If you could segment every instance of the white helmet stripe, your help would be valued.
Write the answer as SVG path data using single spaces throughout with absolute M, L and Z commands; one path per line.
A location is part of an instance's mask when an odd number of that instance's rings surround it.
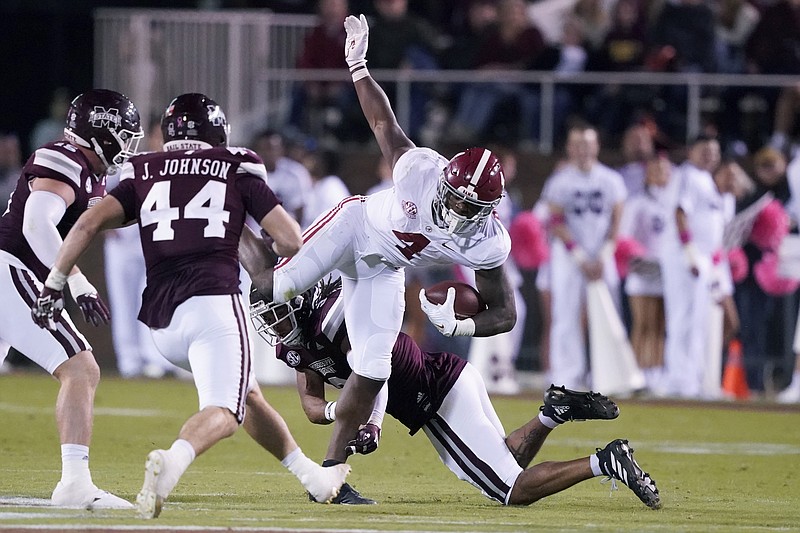
M 472 188 L 476 187 L 479 180 L 485 168 L 491 154 L 490 150 L 484 148 L 484 151 L 474 173 L 471 178 L 469 186 Z

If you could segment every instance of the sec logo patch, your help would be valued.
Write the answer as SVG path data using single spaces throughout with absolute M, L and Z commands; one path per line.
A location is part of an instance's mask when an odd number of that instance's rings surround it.
M 286 358 L 287 363 L 292 367 L 296 367 L 300 363 L 301 359 L 299 353 L 293 350 L 292 350 L 287 353 Z

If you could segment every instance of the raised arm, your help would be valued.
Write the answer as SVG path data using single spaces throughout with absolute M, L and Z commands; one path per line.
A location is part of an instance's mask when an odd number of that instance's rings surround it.
M 347 35 L 345 46 L 345 58 L 351 73 L 358 98 L 364 114 L 374 134 L 383 155 L 392 168 L 402 154 L 415 146 L 413 142 L 408 138 L 399 125 L 386 95 L 382 88 L 372 79 L 366 67 L 366 54 L 368 46 L 368 36 L 369 30 L 366 18 L 363 14 L 358 18 L 349 15 L 344 23 Z

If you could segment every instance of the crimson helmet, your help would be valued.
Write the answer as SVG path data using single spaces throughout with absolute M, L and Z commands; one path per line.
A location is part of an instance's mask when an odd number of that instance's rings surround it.
M 471 148 L 456 155 L 449 161 L 440 178 L 433 206 L 434 217 L 438 226 L 452 234 L 465 234 L 473 232 L 488 218 L 501 199 L 504 188 L 504 173 L 498 158 L 486 148 Z
M 222 146 L 227 146 L 229 127 L 224 112 L 215 101 L 203 94 L 197 93 L 186 93 L 175 98 L 168 106 L 161 120 L 161 128 L 166 150 L 170 148 L 169 143 L 179 141 L 172 145 L 173 149 L 204 148 Z
M 138 110 L 128 97 L 115 91 L 103 89 L 93 89 L 78 96 L 72 101 L 67 113 L 64 137 L 73 144 L 93 150 L 99 157 L 107 169 L 120 165 L 137 151 L 140 138 L 144 136 Z

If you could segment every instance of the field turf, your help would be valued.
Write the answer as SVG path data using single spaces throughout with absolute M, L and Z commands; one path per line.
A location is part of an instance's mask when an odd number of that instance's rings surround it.
M 617 437 L 629 439 L 638 461 L 658 482 L 664 506 L 660 511 L 648 510 L 623 484 L 615 493 L 598 477 L 527 507 L 504 507 L 489 500 L 445 468 L 422 432 L 412 437 L 388 415 L 378 452 L 353 458 L 349 482 L 366 495 L 381 502 L 376 506 L 348 507 L 310 503 L 296 479 L 241 431 L 196 460 L 173 492 L 158 520 L 143 521 L 126 511 L 95 512 L 47 507 L 46 501 L 60 475 L 60 455 L 53 414 L 57 382 L 43 373 L 0 375 L 0 530 L 103 531 L 133 531 L 150 528 L 165 531 L 259 530 L 264 531 L 550 531 L 668 531 L 707 532 L 800 531 L 800 409 L 760 404 L 716 404 L 619 401 L 621 416 L 615 421 L 569 423 L 555 430 L 533 463 L 585 456 Z M 169 446 L 183 421 L 197 408 L 193 384 L 179 381 L 124 380 L 105 377 L 98 389 L 91 465 L 96 485 L 133 500 L 142 483 L 144 458 L 150 449 Z M 330 428 L 308 424 L 292 387 L 264 387 L 265 397 L 282 413 L 307 456 L 320 461 L 326 448 Z M 508 432 L 536 414 L 541 398 L 539 391 L 512 398 L 494 398 L 494 404 Z

